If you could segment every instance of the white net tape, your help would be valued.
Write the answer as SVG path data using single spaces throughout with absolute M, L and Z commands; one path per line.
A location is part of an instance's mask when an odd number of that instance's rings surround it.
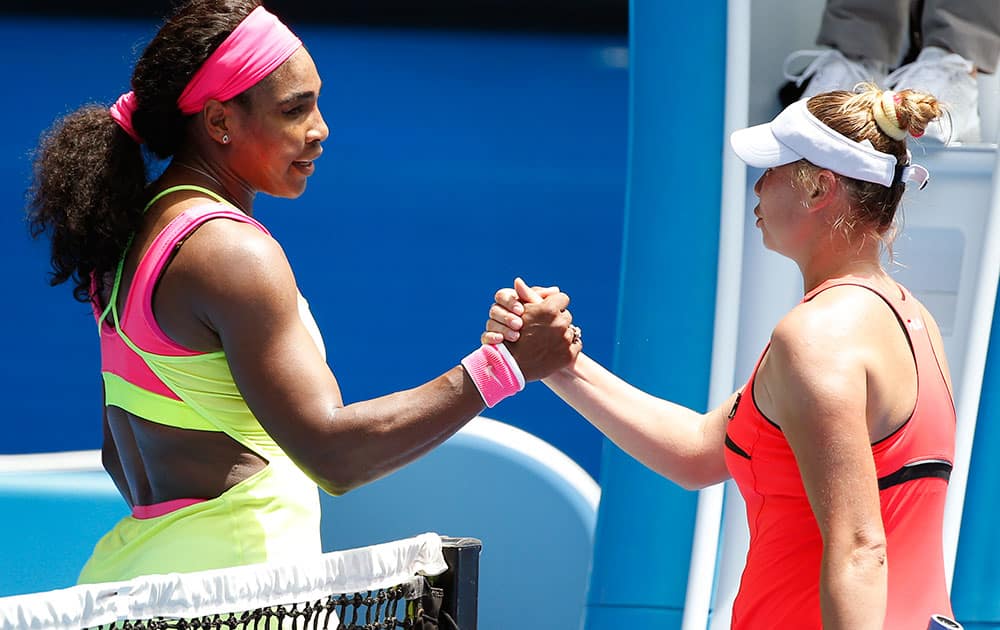
M 322 599 L 334 594 L 347 594 L 377 590 L 422 580 L 418 576 L 435 576 L 447 571 L 440 535 L 427 533 L 415 537 L 372 546 L 328 553 L 292 563 L 269 563 L 192 573 L 143 576 L 129 581 L 77 586 L 59 590 L 0 598 L 0 630 L 46 630 L 87 628 L 124 621 L 168 617 L 191 618 L 238 612 Z

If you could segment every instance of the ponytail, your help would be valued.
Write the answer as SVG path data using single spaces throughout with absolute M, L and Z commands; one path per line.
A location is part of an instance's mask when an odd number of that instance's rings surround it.
M 28 194 L 28 219 L 30 234 L 36 238 L 47 235 L 51 243 L 51 264 L 50 285 L 55 286 L 72 280 L 74 298 L 83 303 L 92 299 L 91 282 L 94 277 L 98 293 L 102 290 L 108 274 L 113 272 L 127 245 L 129 239 L 141 223 L 146 183 L 146 167 L 140 147 L 112 119 L 106 106 L 87 105 L 59 120 L 43 135 L 35 156 L 32 184 Z
M 51 284 L 55 286 L 72 279 L 75 299 L 85 302 L 95 297 L 90 287 L 93 277 L 99 296 L 135 231 L 141 226 L 148 176 L 142 148 L 113 118 L 107 107 L 88 105 L 58 121 L 42 138 L 35 159 L 32 185 L 29 191 L 28 221 L 32 237 L 48 236 L 51 240 Z M 191 77 L 214 49 L 260 4 L 259 0 L 188 0 L 178 6 L 150 42 L 137 62 L 130 83 L 136 97 L 131 121 L 134 133 L 143 140 L 148 154 L 164 160 L 173 156 L 183 143 L 191 117 L 183 114 L 177 106 L 178 99 Z

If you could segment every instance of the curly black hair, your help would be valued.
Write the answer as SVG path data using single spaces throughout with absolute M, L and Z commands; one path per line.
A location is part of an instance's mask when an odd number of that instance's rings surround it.
M 107 106 L 88 104 L 64 117 L 44 133 L 35 153 L 32 184 L 28 192 L 28 225 L 32 237 L 49 236 L 51 243 L 51 286 L 72 280 L 75 298 L 83 303 L 92 299 L 91 278 L 96 279 L 98 295 L 103 288 L 106 276 L 115 269 L 132 235 L 141 224 L 150 169 L 142 149 L 111 117 Z M 181 113 L 176 101 L 197 69 L 249 13 L 261 4 L 259 0 L 190 0 L 178 6 L 168 17 L 136 63 L 130 83 L 138 101 L 132 124 L 151 154 L 162 160 L 175 154 L 186 136 L 186 129 L 191 117 Z

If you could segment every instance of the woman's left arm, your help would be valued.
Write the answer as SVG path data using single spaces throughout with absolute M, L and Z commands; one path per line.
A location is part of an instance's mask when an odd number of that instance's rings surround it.
M 886 609 L 887 591 L 886 539 L 881 516 L 876 469 L 871 448 L 867 418 L 867 372 L 866 349 L 854 326 L 847 325 L 841 311 L 806 302 L 792 311 L 774 331 L 762 382 L 766 384 L 776 417 L 794 453 L 808 498 L 823 538 L 820 590 L 823 626 L 827 630 L 881 630 Z

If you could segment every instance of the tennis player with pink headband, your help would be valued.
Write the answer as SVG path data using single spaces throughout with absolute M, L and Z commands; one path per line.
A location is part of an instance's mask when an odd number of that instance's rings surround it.
M 136 64 L 129 91 L 109 109 L 88 105 L 62 119 L 43 138 L 36 157 L 29 218 L 33 234 L 51 238 L 52 285 L 71 280 L 77 300 L 91 302 L 98 324 L 105 398 L 103 461 L 132 512 L 101 539 L 80 576 L 81 583 L 120 580 L 143 574 L 203 570 L 320 553 L 318 486 L 339 494 L 395 470 L 434 448 L 483 409 L 570 362 L 579 349 L 564 294 L 527 307 L 522 341 L 510 346 L 482 346 L 437 379 L 409 390 L 346 406 L 326 360 L 323 342 L 280 246 L 251 215 L 256 192 L 293 199 L 303 193 L 329 131 L 317 106 L 321 83 L 312 59 L 297 37 L 255 0 L 193 0 L 178 8 L 151 41 Z M 147 181 L 142 146 L 170 164 L 155 181 Z M 394 362 L 419 348 L 384 348 Z
M 906 89 L 896 94 L 865 85 L 857 92 L 831 91 L 791 105 L 769 123 L 734 132 L 731 146 L 746 163 L 765 170 L 754 189 L 759 201 L 753 212 L 765 246 L 795 261 L 802 272 L 804 297 L 777 325 L 746 385 L 718 408 L 702 414 L 635 389 L 581 353 L 573 363 L 543 381 L 625 451 L 676 483 L 695 490 L 733 477 L 746 502 L 751 545 L 732 613 L 733 629 L 862 630 L 924 630 L 933 614 L 952 614 L 945 579 L 942 538 L 945 496 L 954 454 L 955 412 L 941 335 L 929 311 L 882 268 L 880 250 L 891 244 L 898 207 L 907 183 L 927 184 L 927 170 L 910 162 L 905 136 L 918 136 L 942 111 L 935 97 Z M 522 321 L 516 314 L 542 297 L 520 282 L 498 292 L 483 341 L 515 340 Z

